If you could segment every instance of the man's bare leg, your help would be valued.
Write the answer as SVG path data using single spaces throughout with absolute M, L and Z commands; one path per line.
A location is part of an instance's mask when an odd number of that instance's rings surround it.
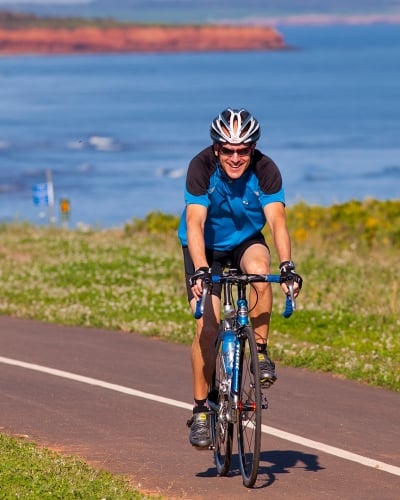
M 259 353 L 260 373 L 261 382 L 272 383 L 276 380 L 275 365 L 268 356 L 267 348 L 267 344 L 269 333 L 269 329 L 273 300 L 271 283 L 253 283 L 249 296 L 249 308 L 252 326 Z M 270 254 L 268 248 L 263 245 L 258 244 L 254 244 L 245 251 L 242 257 L 240 266 L 243 272 L 253 274 L 269 274 L 270 270 Z

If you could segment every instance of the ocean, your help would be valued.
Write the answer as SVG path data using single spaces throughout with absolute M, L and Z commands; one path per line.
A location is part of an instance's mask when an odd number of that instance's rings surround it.
M 400 198 L 400 26 L 375 24 L 362 26 L 279 27 L 291 50 L 272 52 L 34 56 L 0 57 L 0 221 L 26 220 L 36 224 L 48 223 L 46 210 L 33 204 L 32 187 L 46 181 L 46 170 L 51 172 L 54 186 L 55 216 L 60 224 L 59 204 L 62 199 L 69 199 L 71 211 L 68 223 L 72 228 L 82 224 L 98 227 L 116 227 L 155 210 L 178 215 L 183 207 L 183 189 L 187 164 L 195 154 L 210 143 L 209 124 L 224 107 L 247 107 L 261 122 L 262 134 L 258 147 L 274 159 L 282 171 L 288 206 L 300 201 L 324 205 L 371 197 L 384 200 Z

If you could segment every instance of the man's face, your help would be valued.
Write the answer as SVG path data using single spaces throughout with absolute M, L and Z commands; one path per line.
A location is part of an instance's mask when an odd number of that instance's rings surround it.
M 214 147 L 216 156 L 218 156 L 220 164 L 222 168 L 228 177 L 234 180 L 240 178 L 248 168 L 250 164 L 252 152 L 253 152 L 256 144 L 248 145 L 243 144 L 235 145 L 230 144 L 222 145 L 219 144 Z

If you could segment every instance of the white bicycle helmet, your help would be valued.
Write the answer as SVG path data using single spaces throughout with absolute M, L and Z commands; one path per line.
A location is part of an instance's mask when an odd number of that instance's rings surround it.
M 256 142 L 260 136 L 260 126 L 258 121 L 245 109 L 236 110 L 236 109 L 227 108 L 218 115 L 211 123 L 210 134 L 213 141 L 218 143 L 241 144 L 251 144 Z

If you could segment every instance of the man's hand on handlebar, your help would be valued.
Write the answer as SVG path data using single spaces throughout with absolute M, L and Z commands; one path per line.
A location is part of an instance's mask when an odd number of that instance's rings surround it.
M 212 278 L 211 269 L 207 267 L 201 267 L 196 269 L 194 274 L 188 279 L 190 283 L 194 297 L 198 300 L 202 297 L 203 289 L 203 282 L 211 283 Z
M 284 261 L 279 265 L 280 273 L 280 283 L 285 294 L 292 292 L 294 296 L 293 298 L 297 297 L 302 287 L 303 280 L 301 276 L 295 272 L 295 264 L 291 261 Z

